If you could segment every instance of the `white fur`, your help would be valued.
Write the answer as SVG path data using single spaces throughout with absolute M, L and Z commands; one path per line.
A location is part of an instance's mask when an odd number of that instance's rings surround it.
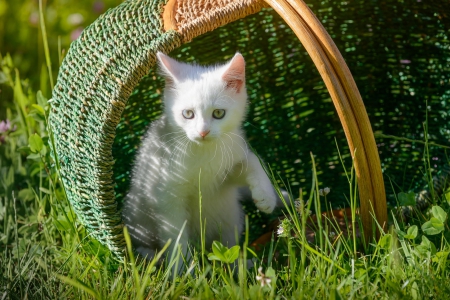
M 213 240 L 220 240 L 229 246 L 236 244 L 235 233 L 241 234 L 243 227 L 243 213 L 240 203 L 239 187 L 249 186 L 257 206 L 262 212 L 270 213 L 275 206 L 276 198 L 272 185 L 256 156 L 249 150 L 241 126 L 245 116 L 247 103 L 247 96 L 245 88 L 245 73 L 243 57 L 238 53 L 230 62 L 221 66 L 204 67 L 180 63 L 163 54 L 157 53 L 161 70 L 167 81 L 164 97 L 164 115 L 153 123 L 144 138 L 134 165 L 130 191 L 126 198 L 123 211 L 123 218 L 137 251 L 143 255 L 151 255 L 164 246 L 168 239 L 172 239 L 173 245 L 185 221 L 186 225 L 180 240 L 184 251 L 188 243 L 200 244 L 200 219 L 199 196 L 201 192 L 202 200 L 201 214 L 206 228 L 206 245 L 210 246 Z M 215 109 L 225 109 L 226 113 L 224 119 L 216 119 L 211 116 Z M 192 110 L 195 115 L 193 119 L 183 118 L 182 110 Z M 203 139 L 199 133 L 210 131 Z

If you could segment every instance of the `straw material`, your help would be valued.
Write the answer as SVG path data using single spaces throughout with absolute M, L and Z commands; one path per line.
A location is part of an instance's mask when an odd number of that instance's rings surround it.
M 194 38 L 205 33 L 254 13 L 259 12 L 264 5 L 264 2 L 257 0 L 169 0 L 165 8 L 163 17 L 164 23 L 164 28 L 167 30 L 173 29 L 179 32 L 183 38 L 183 43 L 188 42 Z

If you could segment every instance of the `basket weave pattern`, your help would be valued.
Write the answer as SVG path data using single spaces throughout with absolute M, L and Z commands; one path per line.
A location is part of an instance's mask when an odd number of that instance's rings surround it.
M 155 65 L 155 52 L 160 51 L 167 53 L 198 36 L 204 33 L 259 11 L 266 5 L 263 1 L 213 0 L 196 1 L 192 0 L 129 0 L 106 13 L 84 31 L 78 40 L 73 43 L 61 67 L 57 83 L 53 92 L 52 107 L 50 121 L 55 138 L 55 151 L 58 155 L 61 175 L 70 201 L 81 222 L 85 225 L 93 237 L 109 247 L 111 251 L 121 258 L 124 248 L 123 227 L 114 192 L 113 168 L 115 161 L 112 154 L 112 147 L 118 125 L 128 100 L 138 83 Z M 382 225 L 385 219 L 385 208 L 384 187 L 373 135 L 360 95 L 342 58 L 328 35 L 320 34 L 324 29 L 302 1 L 266 0 L 286 21 L 293 29 L 311 56 L 325 82 L 335 104 L 351 149 L 359 148 L 356 158 L 360 183 L 361 207 L 365 229 L 370 229 L 369 207 L 371 202 Z M 379 184 L 375 190 L 374 184 Z
M 263 1 L 255 0 L 169 0 L 165 8 L 164 14 L 165 30 L 173 29 L 176 30 L 182 35 L 184 43 L 200 35 L 213 30 L 221 26 L 225 25 L 249 15 L 260 11 L 262 7 L 267 6 Z
M 181 44 L 179 36 L 175 31 L 165 33 L 160 17 L 163 7 L 163 1 L 141 0 L 143 1 L 128 1 L 104 14 L 94 23 L 83 31 L 79 39 L 72 44 L 59 73 L 58 80 L 53 93 L 50 122 L 55 138 L 55 151 L 58 155 L 61 175 L 70 201 L 80 220 L 96 239 L 107 246 L 121 257 L 124 244 L 121 216 L 118 212 L 114 192 L 112 145 L 115 137 L 115 130 L 130 94 L 140 79 L 147 74 L 155 62 L 155 51 L 169 52 Z
M 50 122 L 55 139 L 55 148 L 53 152 L 58 154 L 60 173 L 70 201 L 81 223 L 85 225 L 91 235 L 105 245 L 120 258 L 123 254 L 124 246 L 123 226 L 114 193 L 113 166 L 115 161 L 112 155 L 112 147 L 115 136 L 115 130 L 130 95 L 140 79 L 148 73 L 155 63 L 155 52 L 160 51 L 168 53 L 182 44 L 183 40 L 179 32 L 164 29 L 162 16 L 165 0 L 136 0 L 127 1 L 102 15 L 97 21 L 83 31 L 79 39 L 72 44 L 60 69 L 58 80 L 53 93 Z M 262 5 L 255 5 L 256 1 L 244 1 L 243 5 L 247 5 L 247 9 L 241 10 L 238 1 L 221 1 L 226 11 L 214 10 L 216 17 L 206 14 L 194 13 L 198 20 L 191 25 L 180 19 L 180 27 L 191 33 L 184 36 L 184 40 L 206 30 L 211 30 L 230 21 L 258 11 Z M 207 8 L 215 1 L 205 1 L 199 8 Z M 186 7 L 181 4 L 178 8 L 178 12 L 187 13 Z M 204 25 L 213 19 L 217 21 L 208 26 Z M 201 25 L 202 30 L 191 30 Z M 230 14 L 231 9 L 240 13 Z

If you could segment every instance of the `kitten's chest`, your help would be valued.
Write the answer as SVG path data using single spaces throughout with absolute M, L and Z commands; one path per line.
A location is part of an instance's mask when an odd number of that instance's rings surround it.
M 201 186 L 212 187 L 220 185 L 226 180 L 233 169 L 242 164 L 245 160 L 245 152 L 243 152 L 245 145 L 230 145 L 217 143 L 203 147 L 188 147 L 184 154 L 177 157 L 177 161 L 170 159 L 165 161 L 166 166 L 170 168 L 169 172 L 173 175 L 172 179 L 183 184 L 189 184 L 197 187 Z

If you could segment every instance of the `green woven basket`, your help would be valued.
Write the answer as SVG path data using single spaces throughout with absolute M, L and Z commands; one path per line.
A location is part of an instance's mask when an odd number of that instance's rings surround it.
M 320 181 L 331 187 L 337 201 L 342 201 L 341 194 L 347 192 L 347 185 L 341 171 L 334 141 L 336 137 L 342 153 L 353 153 L 356 147 L 356 161 L 360 160 L 358 172 L 360 187 L 361 207 L 366 233 L 370 235 L 369 207 L 373 207 L 381 225 L 386 221 L 386 200 L 377 149 L 368 118 L 351 75 L 337 50 L 326 33 L 302 1 L 267 1 L 274 9 L 263 9 L 264 3 L 259 1 L 209 0 L 197 5 L 197 1 L 130 0 L 107 12 L 85 30 L 77 41 L 73 43 L 61 67 L 57 84 L 54 90 L 50 122 L 55 138 L 55 152 L 59 160 L 61 176 L 69 199 L 79 219 L 93 236 L 121 258 L 124 250 L 123 227 L 120 214 L 121 201 L 127 190 L 132 162 L 141 137 L 149 123 L 158 118 L 161 112 L 160 95 L 163 83 L 154 70 L 156 51 L 162 51 L 187 61 L 194 59 L 202 63 L 213 63 L 230 58 L 237 50 L 244 54 L 247 64 L 247 83 L 251 106 L 245 127 L 250 143 L 258 152 L 294 188 L 310 188 L 310 150 L 316 154 Z M 346 23 L 348 17 L 366 19 L 364 12 L 380 10 L 374 5 L 361 2 L 360 10 L 343 7 L 339 4 L 325 3 L 313 7 L 341 49 L 351 49 L 356 42 L 347 36 L 341 25 Z M 365 97 L 370 94 L 375 83 L 366 79 L 361 81 Z M 348 61 L 352 68 L 359 69 L 357 59 Z M 370 111 L 382 111 L 373 100 Z M 360 70 L 362 78 L 374 70 Z M 341 24 L 333 18 L 337 15 L 344 16 Z M 381 160 L 388 167 L 394 164 L 386 164 L 389 158 Z M 338 114 L 334 110 L 331 101 L 335 104 Z
M 57 84 L 54 90 L 52 112 L 50 121 L 55 137 L 55 151 L 58 155 L 61 175 L 70 201 L 81 222 L 86 226 L 93 236 L 119 256 L 123 253 L 124 243 L 120 213 L 115 196 L 112 147 L 114 142 L 116 128 L 129 98 L 141 78 L 148 73 L 155 63 L 155 55 L 157 51 L 169 52 L 197 36 L 261 10 L 263 4 L 258 1 L 204 1 L 200 7 L 196 1 L 169 1 L 163 10 L 164 1 L 145 1 L 128 1 L 109 11 L 84 31 L 78 40 L 73 43 L 61 69 Z M 370 125 L 358 92 L 342 58 L 318 22 L 303 3 L 301 8 L 295 1 L 292 5 L 285 1 L 267 1 L 286 18 L 309 52 L 325 81 L 340 116 L 352 153 L 358 149 L 356 157 L 361 197 L 361 209 L 365 228 L 370 229 L 369 206 L 373 207 L 382 225 L 386 220 L 384 189 L 373 190 L 377 179 L 382 188 L 381 171 Z M 319 28 L 313 29 L 306 26 L 303 18 L 296 12 L 306 8 L 306 20 Z M 139 114 L 133 114 L 131 121 L 140 119 Z M 122 124 L 134 127 L 126 119 Z M 319 34 L 317 38 L 308 35 Z M 272 111 L 266 106 L 267 113 Z M 156 108 L 155 116 L 160 111 Z

